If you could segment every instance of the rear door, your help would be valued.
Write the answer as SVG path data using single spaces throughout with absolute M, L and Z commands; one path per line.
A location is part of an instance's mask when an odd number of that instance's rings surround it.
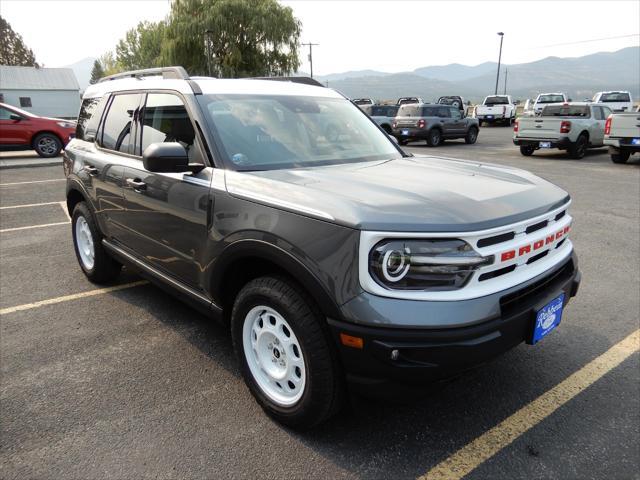
M 213 169 L 208 167 L 196 174 L 186 173 L 160 173 L 147 171 L 144 167 L 141 154 L 152 143 L 177 142 L 184 146 L 189 156 L 189 163 L 205 164 L 201 143 L 183 98 L 175 92 L 148 92 L 138 123 L 140 133 L 137 137 L 135 156 L 127 161 L 124 176 L 124 195 L 126 210 L 124 223 L 125 231 L 122 243 L 138 255 L 146 262 L 193 287 L 198 288 L 200 275 L 204 270 L 204 246 L 207 240 L 208 215 L 210 199 L 210 188 Z

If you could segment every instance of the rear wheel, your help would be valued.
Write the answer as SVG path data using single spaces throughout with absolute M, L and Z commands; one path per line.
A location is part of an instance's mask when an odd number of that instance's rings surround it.
M 616 153 L 611 153 L 611 159 L 613 163 L 622 164 L 627 163 L 628 159 L 630 158 L 631 152 L 627 150 L 618 150 L 618 152 Z
M 478 135 L 478 131 L 475 127 L 471 127 L 468 131 L 465 137 L 465 143 L 469 144 L 473 144 L 476 142 Z
M 282 278 L 266 276 L 251 281 L 242 288 L 235 301 L 232 313 L 232 337 L 245 382 L 256 400 L 267 413 L 281 423 L 298 428 L 309 428 L 322 422 L 339 410 L 343 396 L 343 380 L 335 349 L 323 324 L 324 318 L 312 300 L 291 282 Z
M 580 159 L 585 156 L 588 144 L 588 139 L 585 134 L 581 134 L 573 145 L 569 149 L 569 153 L 572 159 Z
M 428 133 L 427 138 L 426 140 L 428 145 L 432 147 L 436 147 L 439 146 L 442 142 L 442 135 L 441 131 L 437 128 L 432 128 Z
M 34 149 L 39 156 L 45 158 L 50 158 L 58 156 L 62 148 L 62 144 L 60 140 L 56 135 L 48 133 L 43 133 L 36 136 L 33 142 Z
M 118 275 L 121 269 L 121 265 L 109 256 L 101 243 L 102 235 L 98 229 L 92 213 L 85 202 L 79 202 L 74 209 L 72 219 L 72 233 L 75 251 L 79 263 L 82 270 L 89 280 L 95 283 L 105 283 L 114 280 Z
M 533 145 L 521 145 L 520 148 L 520 153 L 525 156 L 530 156 L 534 154 L 535 148 Z

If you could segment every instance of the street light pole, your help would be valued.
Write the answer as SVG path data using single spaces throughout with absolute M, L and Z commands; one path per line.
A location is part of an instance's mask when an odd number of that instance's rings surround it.
M 494 95 L 497 95 L 499 79 L 500 68 L 501 64 L 501 56 L 503 41 L 504 32 L 499 32 L 497 33 L 500 37 L 500 43 L 499 58 L 497 72 L 496 80 L 495 89 Z
M 312 46 L 317 46 L 320 44 L 308 42 L 310 43 L 306 43 L 300 44 L 304 46 L 309 46 L 309 53 L 308 57 L 310 64 L 310 75 L 312 79 L 313 77 L 313 69 L 312 50 Z
M 507 91 L 507 86 L 508 72 L 508 68 L 506 68 L 505 71 L 504 89 L 504 95 L 506 95 Z

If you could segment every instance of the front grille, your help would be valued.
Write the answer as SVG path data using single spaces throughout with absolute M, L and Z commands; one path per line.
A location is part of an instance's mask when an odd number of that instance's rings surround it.
M 520 311 L 528 307 L 532 307 L 545 292 L 545 290 L 557 287 L 560 283 L 569 279 L 575 270 L 573 260 L 569 259 L 562 267 L 543 278 L 517 291 L 504 296 L 500 299 L 500 304 L 503 317 L 507 317 L 512 313 L 516 311 Z
M 515 232 L 509 232 L 498 235 L 481 239 L 477 242 L 477 246 L 481 248 L 493 245 L 511 240 L 515 237 Z
M 544 251 L 528 259 L 526 263 L 528 265 L 546 256 L 549 252 L 549 250 L 545 251 Z
M 528 226 L 525 231 L 526 234 L 529 234 L 541 229 L 545 228 L 548 224 L 549 223 L 546 219 L 544 221 Z
M 516 269 L 516 265 L 514 264 L 509 266 L 496 270 L 490 272 L 484 273 L 479 276 L 478 281 L 483 281 L 503 275 L 511 272 Z

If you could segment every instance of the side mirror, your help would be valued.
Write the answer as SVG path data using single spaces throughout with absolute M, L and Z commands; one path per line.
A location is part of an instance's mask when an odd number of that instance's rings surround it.
M 567 101 L 569 102 L 571 102 L 574 101 L 570 98 L 569 97 Z
M 19 115 L 14 113 L 11 113 L 10 115 L 10 119 L 16 121 L 20 121 L 22 120 L 22 116 Z
M 165 143 L 155 143 L 148 146 L 143 153 L 143 163 L 144 167 L 147 171 L 161 173 L 172 173 L 191 172 L 196 173 L 204 169 L 204 165 L 200 164 L 189 164 L 188 154 L 184 147 L 180 143 L 174 142 L 167 142 Z

